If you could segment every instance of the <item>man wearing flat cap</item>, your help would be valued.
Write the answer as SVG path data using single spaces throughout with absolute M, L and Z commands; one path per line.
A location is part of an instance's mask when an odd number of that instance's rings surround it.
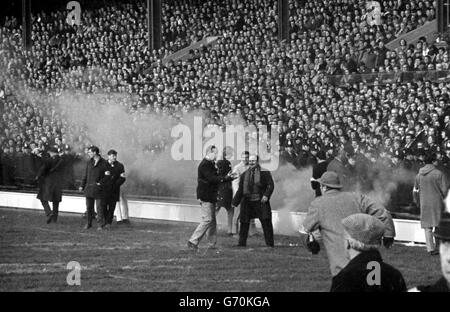
M 332 276 L 337 275 L 347 264 L 351 260 L 345 251 L 344 240 L 344 229 L 341 222 L 343 218 L 356 213 L 363 213 L 374 216 L 384 224 L 385 230 L 383 241 L 384 246 L 388 248 L 393 244 L 395 233 L 394 223 L 390 214 L 384 207 L 362 194 L 341 191 L 343 187 L 336 172 L 331 171 L 327 171 L 317 180 L 321 186 L 322 196 L 315 198 L 310 205 L 307 215 L 303 222 L 304 231 L 311 233 L 319 229 L 327 254 Z
M 408 291 L 413 292 L 419 291 L 422 292 L 450 292 L 450 213 L 444 213 L 442 218 L 438 226 L 435 231 L 434 236 L 439 244 L 439 252 L 441 264 L 442 276 L 436 283 L 432 285 L 422 286 L 418 286 Z
M 344 230 L 345 248 L 351 260 L 332 280 L 331 292 L 401 292 L 406 291 L 406 287 L 404 279 L 401 273 L 396 269 L 383 261 L 378 250 L 381 245 L 382 240 L 385 230 L 385 226 L 381 221 L 374 217 L 363 213 L 358 213 L 349 216 L 343 219 L 342 223 Z

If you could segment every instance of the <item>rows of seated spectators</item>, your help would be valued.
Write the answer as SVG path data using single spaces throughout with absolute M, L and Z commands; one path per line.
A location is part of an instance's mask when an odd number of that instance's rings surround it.
M 386 72 L 448 69 L 448 48 L 421 40 L 413 47 L 402 41 L 399 49 L 390 52 L 383 44 L 435 18 L 435 10 L 429 1 L 382 1 L 382 26 L 369 26 L 366 21 L 367 11 L 361 1 L 291 1 L 291 40 L 287 43 L 278 43 L 276 1 L 250 1 L 164 1 L 164 47 L 158 51 L 147 50 L 144 3 L 122 4 L 83 13 L 82 27 L 72 27 L 65 23 L 65 12 L 39 14 L 33 17 L 33 47 L 30 52 L 22 48 L 20 30 L 15 19 L 8 19 L 0 31 L 0 66 L 5 72 L 0 83 L 0 141 L 3 164 L 13 163 L 16 155 L 38 155 L 50 144 L 59 146 L 62 152 L 82 160 L 86 146 L 94 142 L 84 128 L 74 124 L 52 106 L 50 100 L 23 99 L 13 96 L 19 80 L 25 88 L 40 90 L 50 98 L 56 98 L 65 91 L 78 91 L 87 95 L 102 92 L 136 95 L 130 100 L 120 102 L 132 115 L 157 114 L 181 117 L 185 113 L 199 109 L 207 112 L 208 123 L 226 126 L 237 116 L 247 124 L 268 125 L 278 128 L 283 160 L 299 168 L 315 163 L 316 151 L 325 150 L 331 158 L 341 144 L 351 144 L 355 150 L 373 164 L 382 159 L 389 162 L 389 166 L 396 166 L 405 161 L 416 161 L 424 150 L 437 152 L 443 167 L 448 166 L 450 154 L 450 113 L 449 108 L 450 84 L 447 80 L 433 81 L 411 78 L 388 83 L 375 80 L 373 84 L 361 83 L 337 85 L 331 82 L 330 75 L 376 71 Z M 162 63 L 161 59 L 186 45 L 207 35 L 222 35 L 214 46 L 194 51 L 191 58 L 178 63 Z M 26 160 L 25 164 L 3 165 L 3 177 L 7 168 L 28 168 L 32 162 Z M 166 143 L 148 147 L 149 153 L 154 153 L 170 145 Z M 31 177 L 20 173 L 21 179 L 26 185 Z

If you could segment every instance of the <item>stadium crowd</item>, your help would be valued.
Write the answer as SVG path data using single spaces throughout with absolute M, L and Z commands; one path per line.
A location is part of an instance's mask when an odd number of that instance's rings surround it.
M 173 116 L 174 123 L 189 111 L 202 110 L 207 115 L 207 124 L 228 125 L 237 117 L 249 125 L 276 127 L 280 133 L 281 158 L 299 169 L 315 163 L 317 152 L 325 151 L 328 159 L 333 157 L 341 145 L 351 145 L 360 165 L 353 169 L 388 174 L 392 168 L 403 166 L 416 172 L 420 166 L 421 155 L 428 150 L 436 153 L 443 169 L 450 169 L 450 81 L 429 79 L 422 71 L 447 70 L 449 66 L 449 47 L 436 42 L 428 42 L 423 38 L 413 45 L 402 40 L 399 49 L 388 50 L 385 43 L 434 19 L 435 9 L 432 1 L 381 1 L 382 13 L 380 26 L 368 24 L 365 1 L 317 1 L 307 0 L 290 2 L 290 41 L 279 43 L 277 36 L 277 1 L 187 1 L 163 1 L 163 47 L 155 52 L 147 48 L 147 31 L 145 19 L 145 2 L 115 3 L 108 7 L 83 11 L 81 26 L 70 26 L 65 20 L 67 14 L 64 10 L 33 15 L 32 35 L 33 47 L 28 51 L 22 47 L 20 25 L 16 18 L 6 18 L 0 29 L 0 107 L 1 185 L 29 184 L 41 153 L 55 144 L 70 160 L 67 188 L 75 188 L 76 170 L 71 169 L 84 159 L 86 147 L 96 143 L 83 127 L 72 122 L 52 105 L 64 92 L 80 93 L 89 96 L 98 93 L 114 93 L 129 94 L 120 102 L 130 114 L 138 116 L 149 114 Z M 188 59 L 179 62 L 163 61 L 170 54 L 206 36 L 220 36 L 214 45 L 191 51 Z M 347 74 L 392 73 L 393 80 L 374 79 L 371 83 L 336 79 Z M 170 145 L 166 134 L 161 139 L 162 143 L 144 147 L 156 153 Z M 24 90 L 37 90 L 41 95 L 31 98 Z

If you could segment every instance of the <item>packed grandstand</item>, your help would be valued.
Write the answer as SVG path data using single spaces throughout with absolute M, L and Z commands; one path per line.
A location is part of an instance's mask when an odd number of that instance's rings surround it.
M 280 134 L 280 152 L 282 163 L 289 163 L 298 170 L 314 165 L 318 151 L 323 150 L 330 160 L 341 145 L 352 145 L 357 163 L 353 168 L 355 176 L 364 177 L 366 190 L 372 189 L 374 177 L 383 176 L 387 179 L 400 167 L 417 173 L 426 150 L 436 152 L 442 170 L 450 171 L 450 96 L 449 48 L 443 37 L 432 38 L 420 37 L 409 43 L 401 37 L 436 20 L 436 9 L 433 1 L 379 1 L 382 12 L 377 23 L 369 19 L 371 12 L 365 1 L 347 0 L 290 0 L 289 40 L 278 41 L 277 0 L 228 0 L 223 1 L 175 0 L 162 2 L 162 49 L 149 50 L 145 1 L 114 1 L 108 6 L 101 5 L 83 8 L 80 26 L 67 24 L 65 7 L 32 14 L 32 47 L 29 51 L 22 46 L 21 23 L 17 17 L 3 17 L 0 27 L 0 124 L 1 167 L 0 185 L 9 187 L 32 188 L 40 154 L 55 144 L 68 160 L 65 189 L 77 189 L 86 148 L 92 144 L 99 144 L 86 128 L 75 122 L 52 104 L 62 96 L 94 98 L 97 94 L 105 94 L 99 100 L 109 102 L 111 93 L 123 95 L 115 102 L 137 119 L 146 115 L 159 116 L 175 124 L 191 111 L 202 111 L 207 118 L 206 123 L 226 127 L 236 115 L 246 124 L 265 125 L 276 128 Z M 152 134 L 156 139 L 142 148 L 150 158 L 170 147 L 170 134 L 163 131 Z M 170 57 L 176 52 L 208 37 L 214 38 L 214 42 L 189 51 L 188 56 L 179 61 Z M 141 191 L 147 195 L 175 196 L 170 187 L 154 181 L 153 187 Z M 403 184 L 397 204 L 407 206 L 411 203 L 412 182 Z M 399 38 L 398 46 L 393 47 L 388 44 Z

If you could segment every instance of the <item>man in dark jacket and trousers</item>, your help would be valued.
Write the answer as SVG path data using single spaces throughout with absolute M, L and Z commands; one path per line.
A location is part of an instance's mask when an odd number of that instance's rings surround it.
M 421 219 L 421 226 L 425 232 L 427 251 L 432 255 L 437 255 L 438 251 L 436 245 L 433 235 L 433 228 L 437 227 L 440 221 L 442 213 L 444 212 L 445 206 L 444 201 L 447 195 L 450 185 L 448 179 L 443 172 L 436 168 L 437 163 L 436 158 L 436 154 L 432 153 L 425 156 L 425 166 L 421 168 L 415 179 L 415 183 L 413 191 L 413 196 L 417 205 L 420 209 Z
M 354 150 L 351 145 L 344 145 L 346 146 L 341 146 L 339 150 L 337 155 L 329 162 L 327 167 L 327 171 L 331 171 L 336 172 L 339 177 L 339 179 L 343 186 L 343 191 L 348 191 L 352 189 L 354 181 L 352 179 L 352 168 L 349 162 L 349 158 L 353 156 Z
M 56 147 L 50 147 L 48 151 L 49 156 L 45 157 L 36 177 L 39 187 L 39 191 L 37 197 L 41 202 L 47 217 L 47 224 L 51 222 L 56 222 L 57 220 L 59 209 L 59 204 L 62 200 L 62 183 L 64 172 L 63 160 L 59 155 Z M 52 202 L 53 210 L 50 209 L 48 201 Z
M 401 292 L 406 291 L 406 285 L 402 274 L 396 269 L 383 261 L 379 250 L 385 230 L 385 224 L 371 215 L 360 213 L 348 216 L 341 221 L 344 229 L 345 247 L 348 254 L 351 260 L 332 280 L 331 292 Z
M 232 207 L 231 203 L 233 195 L 232 185 L 231 181 L 223 183 L 220 183 L 218 187 L 217 212 L 223 207 L 227 212 L 228 235 L 233 236 L 233 227 L 234 207 Z M 227 149 L 224 147 L 222 159 L 218 160 L 216 164 L 219 176 L 224 178 L 227 177 L 232 170 L 231 162 L 227 158 Z
M 250 167 L 241 177 L 238 190 L 233 199 L 232 203 L 234 207 L 240 205 L 240 223 L 239 242 L 238 246 L 246 246 L 250 220 L 256 218 L 260 220 L 263 230 L 266 245 L 270 247 L 274 247 L 273 229 L 271 208 L 269 200 L 274 190 L 274 183 L 270 171 L 264 170 L 259 165 L 257 155 L 250 155 L 249 160 Z
M 95 146 L 90 146 L 88 149 L 88 153 L 89 159 L 87 163 L 85 173 L 79 190 L 84 192 L 86 199 L 87 213 L 87 223 L 84 229 L 89 229 L 92 225 L 92 221 L 94 217 L 94 204 L 97 209 L 97 221 L 98 225 L 97 230 L 102 230 L 105 224 L 105 193 L 103 189 L 103 185 L 105 177 L 105 173 L 108 169 L 107 161 L 100 156 L 99 148 Z
M 439 243 L 439 252 L 441 263 L 442 276 L 435 284 L 431 285 L 418 286 L 408 291 L 411 292 L 450 292 L 450 213 L 444 213 L 438 226 L 434 234 Z
M 113 220 L 116 204 L 120 199 L 120 189 L 121 185 L 125 182 L 125 172 L 123 164 L 117 161 L 117 152 L 112 149 L 107 152 L 108 158 L 107 165 L 107 169 L 105 173 L 104 185 L 105 201 L 105 228 L 109 228 L 111 225 Z
M 198 175 L 197 198 L 200 202 L 201 208 L 201 221 L 190 238 L 187 243 L 188 247 L 197 250 L 199 243 L 205 234 L 207 235 L 209 242 L 208 248 L 215 248 L 217 240 L 216 208 L 218 189 L 218 184 L 230 181 L 233 179 L 230 175 L 223 177 L 219 176 L 215 165 L 215 161 L 217 156 L 217 148 L 213 145 L 207 148 L 205 157 L 201 162 L 198 168 Z
M 325 151 L 322 150 L 317 153 L 317 164 L 314 165 L 312 170 L 311 188 L 316 191 L 315 192 L 316 197 L 318 197 L 322 195 L 320 185 L 320 183 L 316 181 L 321 177 L 323 173 L 327 171 L 327 169 L 328 163 L 326 159 L 326 155 Z

